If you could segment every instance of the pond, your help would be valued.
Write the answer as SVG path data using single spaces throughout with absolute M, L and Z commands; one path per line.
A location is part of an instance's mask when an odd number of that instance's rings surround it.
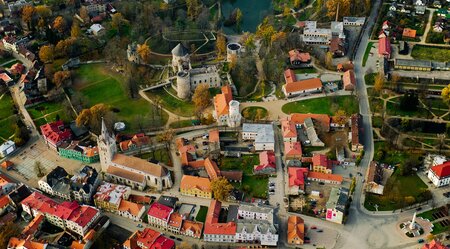
M 234 9 L 238 8 L 242 11 L 243 15 L 242 22 L 240 26 L 240 31 L 244 31 L 255 32 L 257 27 L 262 21 L 265 17 L 273 12 L 271 0 L 227 0 L 222 2 L 222 13 L 224 18 L 227 19 L 230 15 Z M 226 27 L 224 25 L 223 29 L 226 34 L 237 34 L 236 26 L 232 26 Z

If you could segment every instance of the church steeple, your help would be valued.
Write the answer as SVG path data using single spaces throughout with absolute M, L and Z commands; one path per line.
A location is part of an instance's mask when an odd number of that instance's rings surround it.
M 117 149 L 116 142 L 112 134 L 109 133 L 103 118 L 102 119 L 101 129 L 101 133 L 98 137 L 98 138 L 97 142 L 99 150 L 100 161 L 102 168 L 103 171 L 107 171 L 105 170 L 111 165 L 111 161 L 114 156 L 117 152 Z

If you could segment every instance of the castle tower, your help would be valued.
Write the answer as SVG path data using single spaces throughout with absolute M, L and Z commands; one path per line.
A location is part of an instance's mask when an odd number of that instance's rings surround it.
M 115 139 L 114 138 L 108 131 L 105 124 L 104 120 L 102 118 L 102 126 L 101 133 L 98 137 L 97 142 L 99 150 L 100 164 L 101 162 L 102 171 L 106 171 L 107 169 L 111 164 L 111 162 L 114 156 L 117 152 L 117 148 Z
M 174 72 L 177 72 L 182 71 L 185 69 L 191 69 L 189 54 L 187 49 L 180 43 L 176 46 L 176 47 L 172 49 L 171 54 L 172 52 L 172 65 Z
M 228 126 L 233 128 L 238 127 L 241 125 L 241 118 L 242 118 L 239 108 L 240 110 L 240 104 L 239 102 L 235 100 L 231 100 L 229 103 L 229 116 L 227 122 Z
M 190 74 L 188 71 L 181 71 L 177 73 L 177 96 L 182 99 L 185 99 L 189 98 L 191 91 L 190 92 L 191 87 L 191 83 Z

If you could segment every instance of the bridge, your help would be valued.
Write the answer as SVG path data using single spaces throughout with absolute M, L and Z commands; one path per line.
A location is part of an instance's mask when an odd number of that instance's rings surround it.
M 156 85 L 154 85 L 144 88 L 140 89 L 143 91 L 147 91 L 155 89 L 166 86 L 172 84 L 172 80 L 173 80 L 177 77 L 173 76 L 171 77 L 170 77 L 161 81 Z

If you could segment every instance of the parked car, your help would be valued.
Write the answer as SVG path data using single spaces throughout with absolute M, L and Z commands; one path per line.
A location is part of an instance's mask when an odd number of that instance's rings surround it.
M 322 229 L 318 229 L 320 230 L 318 230 L 316 231 L 320 233 L 324 231 Z
M 311 229 L 313 229 L 313 230 L 318 228 L 316 226 L 312 226 Z
M 422 207 L 419 207 L 415 210 L 418 211 L 422 210 Z
M 320 185 L 325 185 L 325 183 L 323 182 L 319 182 Z
M 418 243 L 423 243 L 424 241 L 424 239 L 420 239 L 419 238 Z

